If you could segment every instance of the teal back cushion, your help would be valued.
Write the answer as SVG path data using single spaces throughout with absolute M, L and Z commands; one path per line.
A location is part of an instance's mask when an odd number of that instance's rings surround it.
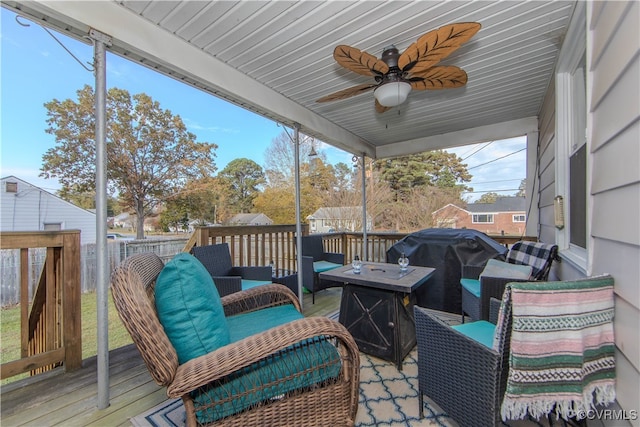
M 180 253 L 166 264 L 156 280 L 155 293 L 155 301 L 158 317 L 169 339 L 175 348 L 180 364 L 213 351 L 230 342 L 229 330 L 220 297 L 211 277 L 201 262 L 188 253 Z

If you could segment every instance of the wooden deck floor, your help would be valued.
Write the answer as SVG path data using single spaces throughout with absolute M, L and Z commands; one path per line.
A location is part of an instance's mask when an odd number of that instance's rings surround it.
M 147 410 L 167 399 L 164 388 L 157 385 L 151 378 L 135 346 L 129 345 L 110 352 L 110 406 L 103 410 L 97 410 L 97 363 L 95 357 L 84 360 L 82 369 L 69 373 L 59 371 L 33 377 L 3 386 L 0 394 L 1 404 L 1 422 L 3 427 L 12 426 L 130 426 L 130 418 Z M 325 315 L 338 310 L 341 293 L 341 288 L 334 288 L 317 292 L 314 305 L 309 294 L 304 296 L 304 316 Z

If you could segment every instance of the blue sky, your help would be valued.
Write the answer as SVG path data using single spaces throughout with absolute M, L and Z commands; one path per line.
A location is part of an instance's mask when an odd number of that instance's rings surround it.
M 38 177 L 43 154 L 56 144 L 53 136 L 46 134 L 46 111 L 44 104 L 52 100 L 77 99 L 76 92 L 86 84 L 94 86 L 94 74 L 86 70 L 54 39 L 40 26 L 21 18 L 19 22 L 31 24 L 28 28 L 17 23 L 13 12 L 0 8 L 1 19 L 0 34 L 0 86 L 0 176 L 14 175 L 51 192 L 60 188 L 56 180 L 47 180 Z M 273 139 L 283 131 L 272 121 L 112 54 L 107 53 L 107 86 L 125 89 L 132 94 L 144 92 L 160 103 L 161 107 L 181 116 L 189 131 L 197 135 L 197 141 L 217 143 L 216 162 L 219 171 L 233 159 L 244 157 L 264 166 L 264 152 Z M 471 184 L 476 190 L 493 190 L 517 188 L 524 175 L 525 155 L 524 151 L 483 166 L 474 167 L 525 147 L 524 139 L 518 138 L 513 140 L 497 141 L 473 154 L 476 149 L 485 145 L 460 147 L 452 151 L 464 158 L 471 155 L 466 161 L 475 178 Z M 53 33 L 86 67 L 93 58 L 93 47 L 82 43 L 58 33 Z M 323 143 L 322 147 L 331 163 L 344 162 L 351 165 L 351 155 Z M 481 195 L 476 193 L 468 195 L 473 200 Z

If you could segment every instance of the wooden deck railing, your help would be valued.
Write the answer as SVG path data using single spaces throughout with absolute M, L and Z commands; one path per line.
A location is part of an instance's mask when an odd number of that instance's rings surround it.
M 11 232 L 0 233 L 0 250 L 16 249 L 20 251 L 19 271 L 20 289 L 20 332 L 21 352 L 20 359 L 1 364 L 0 377 L 4 379 L 24 372 L 39 373 L 63 365 L 67 371 L 78 369 L 82 364 L 80 258 L 80 232 L 76 230 L 66 231 Z M 41 271 L 33 271 L 34 267 L 30 254 L 37 248 L 45 248 L 45 261 Z M 29 282 L 30 271 L 38 275 L 37 286 L 30 301 Z
M 296 225 L 266 225 L 264 226 L 230 226 L 198 227 L 184 247 L 185 252 L 190 251 L 193 246 L 201 246 L 210 244 L 225 243 L 229 244 L 233 262 L 237 266 L 267 266 L 272 260 L 276 268 L 292 271 L 296 271 L 295 245 Z M 302 229 L 302 235 L 308 234 L 308 226 L 304 225 Z
M 273 261 L 276 267 L 296 271 L 295 244 L 295 225 L 274 225 L 272 226 L 230 226 L 198 227 L 185 246 L 184 251 L 189 252 L 192 247 L 225 242 L 229 244 L 234 264 L 239 266 L 266 265 Z M 325 251 L 345 254 L 345 263 L 350 263 L 355 255 L 362 257 L 365 252 L 363 234 L 359 232 L 322 233 Z M 386 262 L 386 251 L 397 242 L 405 237 L 408 233 L 382 232 L 367 232 L 367 260 L 375 262 Z M 494 235 L 489 236 L 507 247 L 519 240 L 538 240 L 534 237 L 524 237 Z M 308 234 L 308 226 L 304 225 L 302 231 L 303 236 Z

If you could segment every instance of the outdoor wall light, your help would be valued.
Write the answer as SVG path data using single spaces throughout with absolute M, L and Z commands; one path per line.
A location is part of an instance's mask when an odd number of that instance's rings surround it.
M 390 81 L 392 82 L 385 83 L 377 87 L 374 91 L 374 95 L 377 100 L 382 106 L 389 107 L 397 106 L 406 101 L 408 95 L 411 90 L 411 86 L 409 83 L 401 81 Z

